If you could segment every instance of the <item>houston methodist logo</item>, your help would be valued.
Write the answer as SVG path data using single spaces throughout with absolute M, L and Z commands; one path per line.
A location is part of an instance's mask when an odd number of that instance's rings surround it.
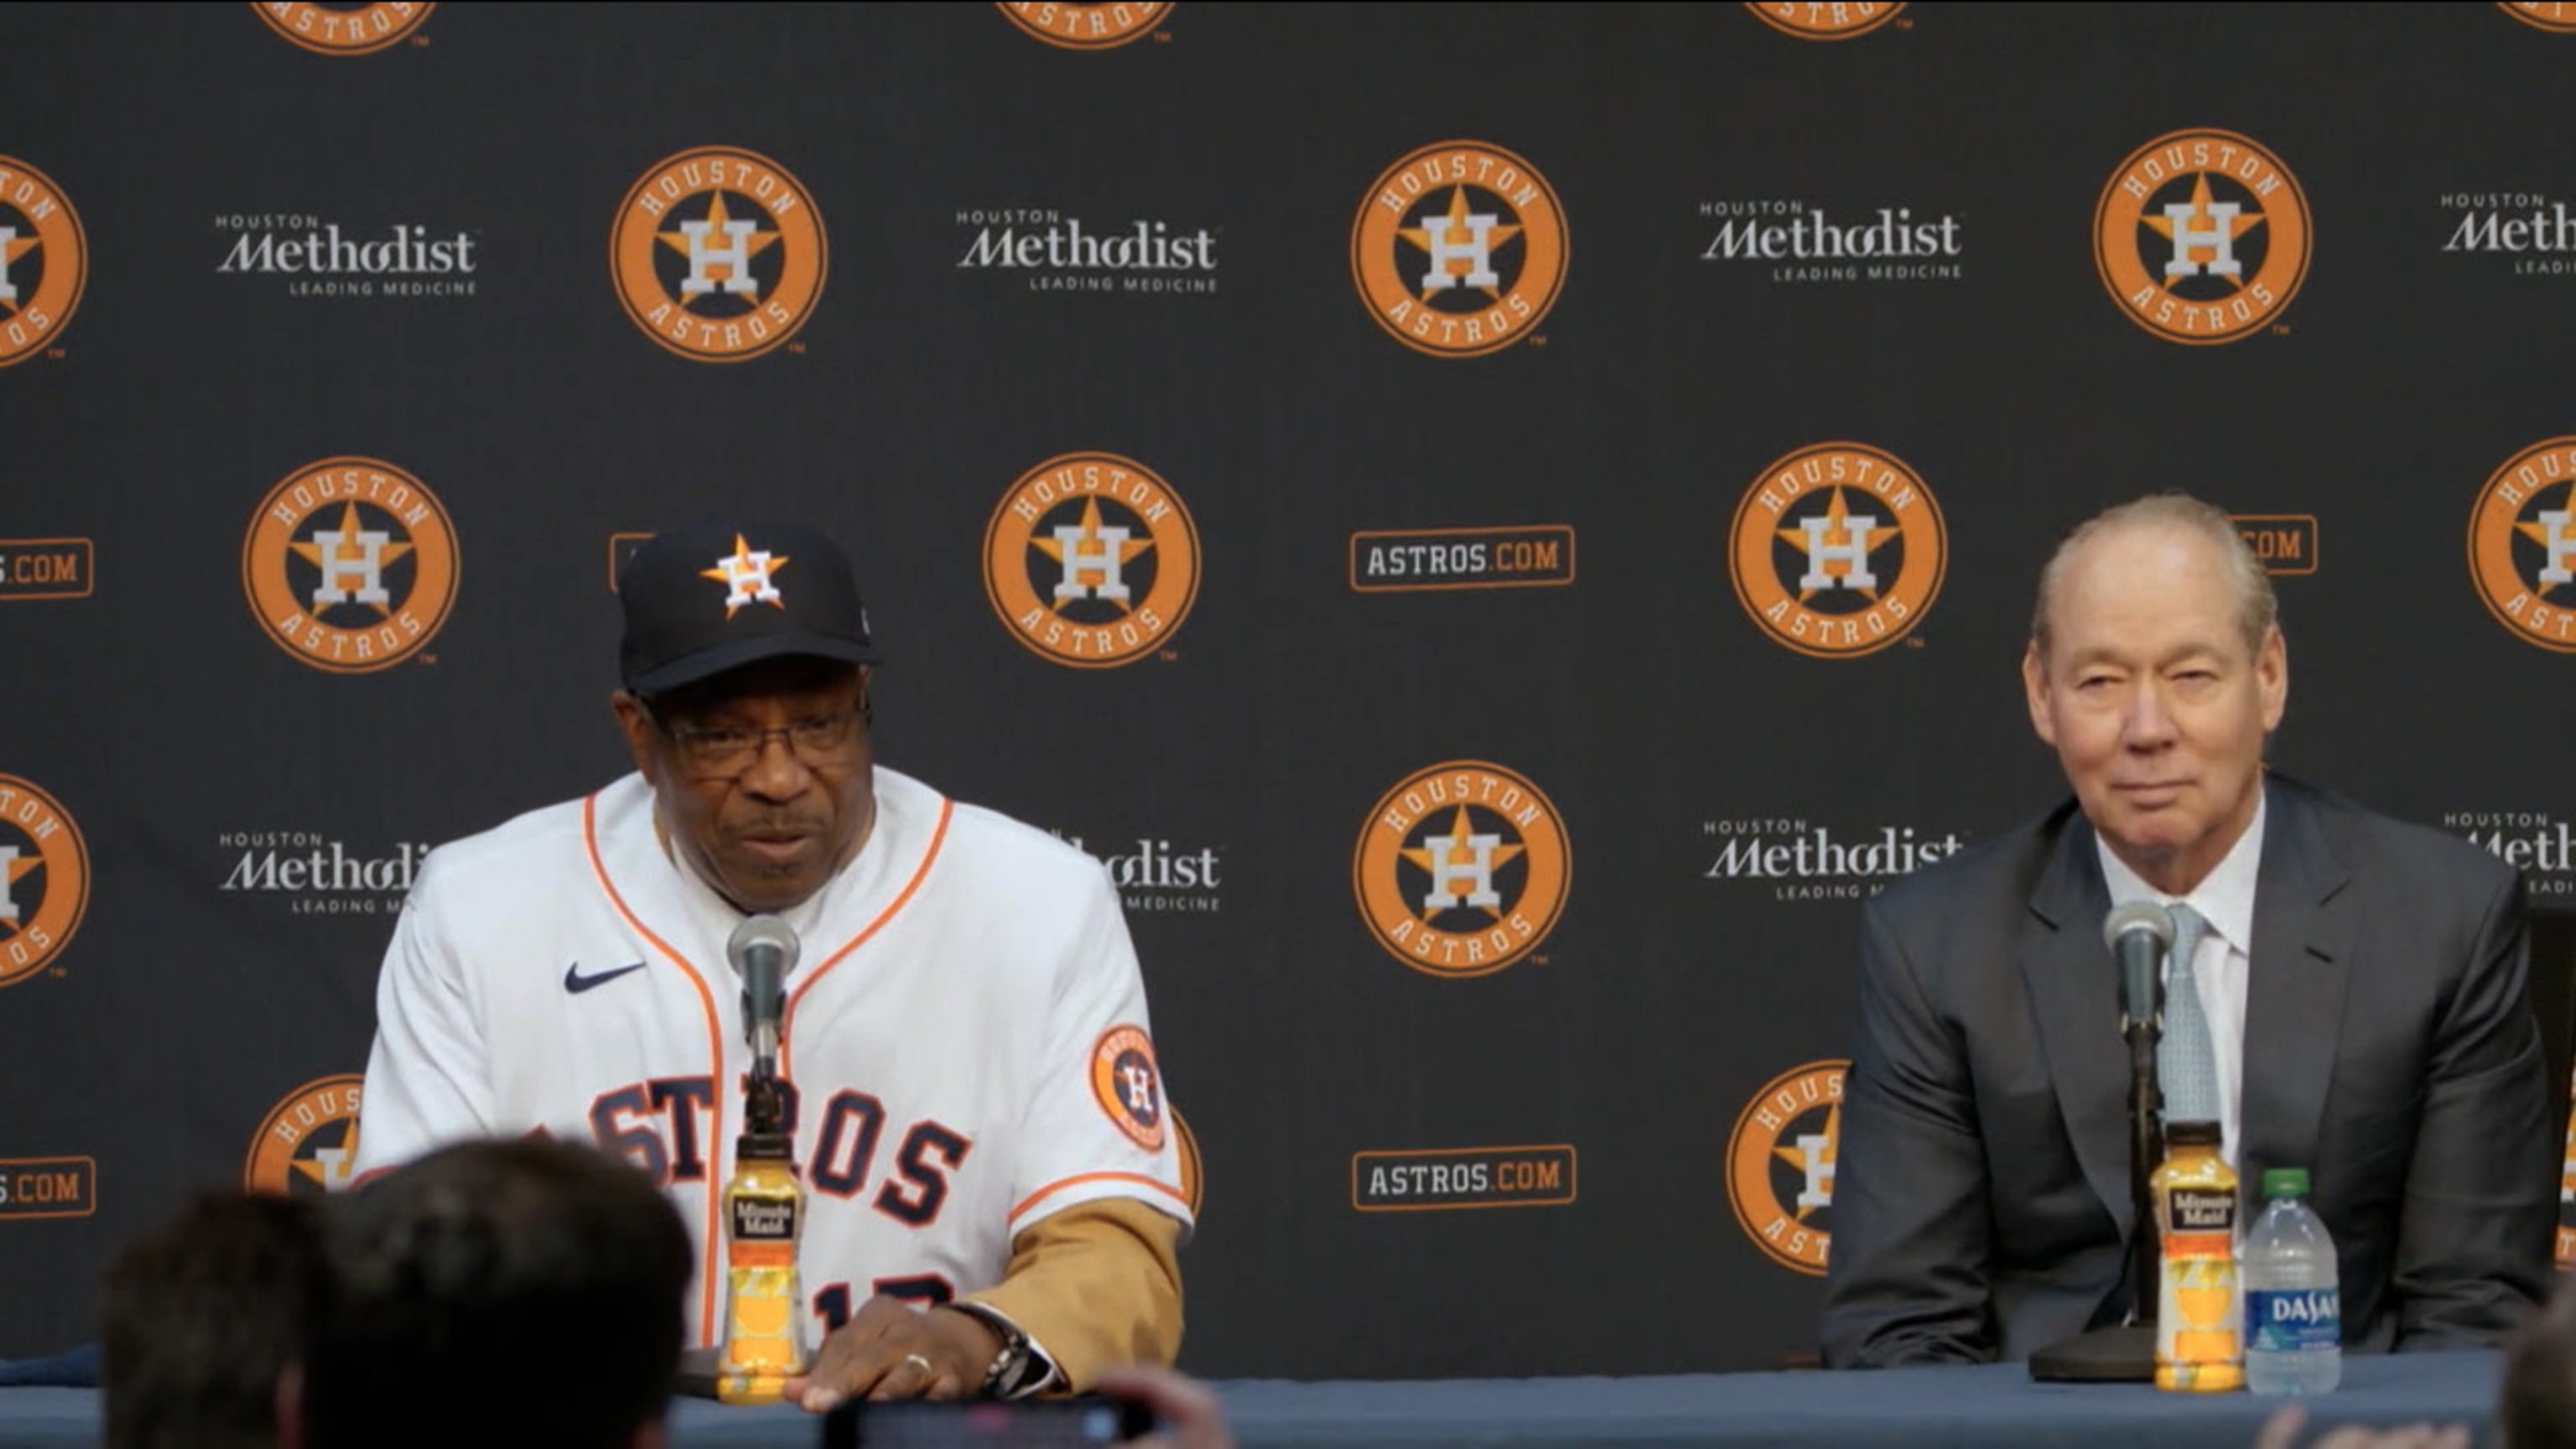
M 0 366 L 6 366 L 36 354 L 70 318 L 81 297 L 87 273 L 86 238 L 81 223 L 59 188 L 46 176 L 13 157 L 0 154 Z
M 1800 38 L 1815 40 L 1842 40 L 1868 33 L 1886 24 L 1906 6 L 1900 3 L 1862 3 L 1858 0 L 1770 0 L 1770 4 L 1748 2 L 1745 7 L 1775 29 Z
M 433 0 L 391 0 L 387 3 L 331 4 L 295 3 L 261 3 L 257 0 L 250 6 L 277 33 L 302 48 L 322 54 L 349 55 L 372 53 L 392 46 L 411 34 L 434 8 Z
M 441 503 L 418 479 L 388 462 L 342 455 L 297 468 L 272 488 L 255 513 L 243 547 L 242 578 L 252 612 L 273 642 L 303 663 L 331 672 L 352 673 L 382 669 L 416 654 L 435 635 L 453 606 L 460 562 L 454 529 Z
M 2171 132 L 2140 147 L 2116 168 L 2097 202 L 2094 225 L 2096 263 L 2104 284 L 2132 322 L 2167 340 L 2195 344 L 2235 341 L 2270 323 L 2295 295 L 2308 269 L 2313 242 L 2308 207 L 2301 187 L 2271 152 L 2245 136 L 2214 128 Z
M 1197 594 L 1200 572 L 1198 535 L 1186 507 L 1163 479 L 1137 461 L 1107 452 L 1067 453 L 1041 463 L 1014 482 L 990 519 L 982 549 L 986 595 L 1020 644 L 1057 663 L 1081 667 L 1119 666 L 1146 657 L 1168 640 L 1186 616 Z
M 1738 1224 L 1759 1249 L 1781 1265 L 1812 1276 L 1824 1274 L 1831 1240 L 1827 1214 L 1832 1201 L 1838 1148 L 1839 1116 L 1848 1061 L 1822 1059 L 1785 1072 L 1760 1088 L 1737 1119 L 1726 1148 L 1728 1195 Z
M 996 7 L 1023 31 L 1055 45 L 1075 50 L 1101 50 L 1140 40 L 1167 16 L 1173 5 L 1156 0 L 1152 3 L 1015 3 L 1003 0 Z
M 1471 977 L 1498 971 L 1527 956 L 1545 939 L 1562 912 L 1570 887 L 1570 843 L 1561 815 L 1539 788 L 1519 773 L 1486 762 L 1460 759 L 1421 769 L 1394 786 L 1372 807 L 1354 852 L 1354 887 L 1361 916 L 1380 944 L 1408 965 L 1434 976 Z
M 0 988 L 18 984 L 44 970 L 60 953 L 80 925 L 87 903 L 90 872 L 84 837 L 67 812 L 43 789 L 12 775 L 0 774 Z
M 314 1194 L 348 1187 L 358 1147 L 359 1115 L 363 1078 L 355 1074 L 341 1074 L 313 1080 L 289 1093 L 271 1109 L 253 1136 L 244 1164 L 243 1184 L 248 1191 L 282 1194 Z
M 1828 442 L 1795 451 L 1769 465 L 1742 496 L 1730 527 L 1729 556 L 1735 594 L 1749 615 L 1778 643 L 1802 653 L 1820 657 L 1855 657 L 1888 647 L 1917 625 L 1939 592 L 1946 568 L 1946 531 L 1938 504 L 1913 469 L 1883 450 L 1857 443 Z
M 1520 340 L 1547 314 L 1563 288 L 1570 240 L 1561 206 L 1547 182 L 1527 161 L 1500 147 L 1477 141 L 1445 141 L 1421 148 L 1398 160 L 1369 185 L 1352 228 L 1351 265 L 1355 284 L 1372 317 L 1394 338 L 1426 354 L 1455 357 L 1490 353 Z
M 2515 637 L 2553 651 L 2576 653 L 2576 434 L 2537 442 L 2506 461 L 2487 480 L 2471 513 L 2467 547 L 2470 576 L 2487 610 Z
M 735 147 L 704 147 L 672 155 L 645 172 L 621 201 L 610 240 L 611 277 L 629 317 L 666 349 L 700 362 L 732 362 L 759 355 L 787 341 L 810 316 L 822 292 L 828 260 L 824 226 L 810 194 L 796 178 L 770 159 Z

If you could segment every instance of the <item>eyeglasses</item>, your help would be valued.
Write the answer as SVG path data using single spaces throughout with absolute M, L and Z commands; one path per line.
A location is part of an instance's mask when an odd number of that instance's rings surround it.
M 805 717 L 782 727 L 700 726 L 662 723 L 657 716 L 656 721 L 673 744 L 682 764 L 700 778 L 729 778 L 745 773 L 762 757 L 771 736 L 783 736 L 800 762 L 813 769 L 847 763 L 853 755 L 866 709 L 863 705 Z

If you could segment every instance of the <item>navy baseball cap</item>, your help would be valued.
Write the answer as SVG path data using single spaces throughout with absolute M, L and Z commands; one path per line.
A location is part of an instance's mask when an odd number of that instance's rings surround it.
M 641 695 L 670 690 L 749 663 L 784 655 L 809 655 L 861 664 L 879 663 L 862 598 L 846 555 L 825 534 L 807 525 L 775 520 L 711 518 L 653 536 L 634 551 L 620 570 L 618 591 L 624 619 L 619 665 L 626 688 Z

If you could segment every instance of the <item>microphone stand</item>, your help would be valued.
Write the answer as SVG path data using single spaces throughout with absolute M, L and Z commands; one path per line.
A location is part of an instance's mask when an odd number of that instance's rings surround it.
M 2129 1048 L 2130 1179 L 2133 1225 L 2125 1267 L 2129 1306 L 2122 1324 L 2089 1329 L 2033 1352 L 2028 1365 L 2033 1380 L 2083 1382 L 2153 1382 L 2155 1369 L 2160 1251 L 2150 1179 L 2162 1153 L 2162 1100 L 2156 1060 L 2160 1031 L 2161 988 L 2157 1010 L 2139 1018 L 2123 1012 L 2122 1031 Z

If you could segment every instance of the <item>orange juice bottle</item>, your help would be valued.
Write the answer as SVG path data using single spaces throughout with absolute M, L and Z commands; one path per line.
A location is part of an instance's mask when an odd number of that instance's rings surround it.
M 738 1138 L 735 1171 L 724 1190 L 728 1290 L 725 1339 L 717 1370 L 717 1396 L 728 1403 L 771 1402 L 780 1398 L 784 1378 L 803 1373 L 808 1365 L 802 1337 L 801 1292 L 797 1263 L 804 1193 L 791 1171 L 787 1136 L 754 1131 Z
M 2167 1156 L 2149 1180 L 2161 1244 L 2155 1382 L 2160 1389 L 2194 1392 L 2228 1391 L 2243 1388 L 2241 1320 L 2242 1297 L 2236 1257 L 2239 1206 L 2237 1173 L 2220 1157 L 2221 1124 L 2185 1121 L 2167 1124 Z

